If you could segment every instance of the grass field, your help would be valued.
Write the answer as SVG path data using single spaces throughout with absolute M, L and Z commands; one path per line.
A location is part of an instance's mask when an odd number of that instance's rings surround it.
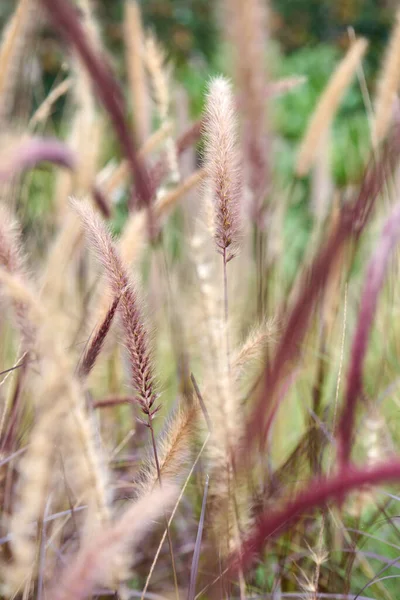
M 400 22 L 397 18 L 374 87 L 364 68 L 369 42 L 350 31 L 348 47 L 342 57 L 328 45 L 283 57 L 269 36 L 268 12 L 263 0 L 223 0 L 218 9 L 221 56 L 208 67 L 187 64 L 175 72 L 154 32 L 144 27 L 138 3 L 125 0 L 122 62 L 107 51 L 93 5 L 87 0 L 20 0 L 3 34 L 0 49 L 0 493 L 0 598 L 64 600 L 90 598 L 216 598 L 397 599 L 400 562 L 399 491 L 400 285 L 399 122 Z M 44 91 L 40 78 L 29 79 L 44 28 L 57 40 L 63 66 L 50 91 Z

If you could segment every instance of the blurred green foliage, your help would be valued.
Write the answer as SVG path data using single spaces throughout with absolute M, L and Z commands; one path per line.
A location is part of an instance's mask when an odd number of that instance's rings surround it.
M 282 44 L 286 52 L 297 50 L 305 46 L 328 42 L 339 46 L 347 44 L 349 26 L 353 28 L 357 34 L 368 38 L 371 44 L 370 61 L 376 67 L 382 47 L 386 42 L 389 30 L 393 21 L 393 13 L 398 3 L 388 0 L 272 0 L 272 5 L 274 9 L 274 35 Z

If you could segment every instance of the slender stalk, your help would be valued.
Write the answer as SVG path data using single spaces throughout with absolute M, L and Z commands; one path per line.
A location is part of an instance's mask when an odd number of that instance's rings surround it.
M 187 599 L 190 600 L 194 600 L 195 594 L 196 581 L 198 570 L 201 544 L 205 515 L 209 483 L 209 475 L 206 475 L 206 478 L 201 511 L 198 530 L 196 538 L 195 548 L 193 556 L 190 579 L 189 589 Z
M 228 372 L 230 372 L 230 354 L 229 333 L 228 324 L 229 312 L 228 291 L 227 268 L 227 255 L 226 248 L 224 248 L 222 256 L 223 256 L 223 276 L 224 298 L 224 318 L 225 326 L 226 342 L 226 346 L 227 362 Z
M 256 223 L 254 226 L 254 255 L 256 271 L 256 296 L 257 300 L 256 307 L 256 313 L 259 320 L 261 320 L 263 313 L 263 301 L 262 268 L 262 252 L 261 248 L 262 242 L 262 233 L 260 229 Z
M 176 599 L 179 600 L 179 589 L 176 568 L 171 535 L 168 520 L 166 514 L 164 510 L 164 515 L 166 526 L 167 536 L 172 566 L 174 581 Z M 150 431 L 151 438 L 158 479 L 160 487 L 162 489 L 162 483 L 161 472 L 157 450 L 156 442 L 155 438 L 153 425 L 152 423 L 153 417 L 151 413 L 147 413 L 148 420 L 147 425 Z

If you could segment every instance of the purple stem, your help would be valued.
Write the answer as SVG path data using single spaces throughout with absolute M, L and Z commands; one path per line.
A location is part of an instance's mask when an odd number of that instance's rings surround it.
M 0 167 L 0 181 L 4 181 L 23 171 L 30 169 L 43 162 L 50 162 L 55 164 L 73 170 L 76 165 L 76 158 L 72 151 L 63 143 L 56 139 L 33 137 L 21 143 L 19 147 L 13 152 L 10 164 Z
M 272 421 L 271 414 L 275 412 L 283 398 L 277 396 L 281 381 L 287 372 L 288 367 L 297 356 L 318 299 L 329 279 L 330 272 L 346 242 L 351 239 L 357 241 L 363 230 L 372 211 L 376 199 L 384 183 L 387 173 L 392 170 L 400 150 L 400 127 L 397 125 L 383 150 L 381 158 L 376 164 L 372 163 L 364 175 L 358 195 L 352 205 L 343 208 L 339 223 L 314 260 L 304 279 L 296 301 L 288 314 L 281 317 L 286 324 L 272 364 L 268 363 L 265 367 L 260 395 L 249 418 L 243 443 L 237 450 L 239 464 L 248 454 L 249 449 L 259 442 L 263 448 L 266 441 Z
M 79 20 L 78 12 L 68 0 L 40 0 L 47 11 L 49 17 L 64 38 L 74 49 L 84 64 L 96 87 L 97 95 L 104 107 L 108 111 L 123 150 L 126 156 L 135 180 L 136 193 L 140 206 L 150 206 L 152 195 L 152 189 L 147 171 L 143 163 L 139 158 L 136 151 L 136 146 L 130 134 L 131 127 L 126 123 L 123 94 L 110 68 L 100 55 L 91 47 L 86 34 Z
M 368 345 L 369 337 L 377 305 L 378 296 L 383 284 L 390 257 L 400 237 L 400 202 L 394 208 L 385 225 L 377 247 L 370 262 L 364 284 L 356 331 L 353 340 L 350 366 L 347 381 L 347 388 L 344 406 L 338 430 L 339 454 L 339 461 L 341 468 L 349 461 L 355 416 L 355 409 L 362 390 L 362 378 L 363 366 Z
M 354 490 L 358 490 L 364 486 L 375 485 L 385 482 L 392 482 L 400 480 L 400 460 L 396 459 L 370 468 L 355 469 L 349 466 L 344 468 L 336 475 L 328 479 L 323 478 L 311 480 L 303 490 L 299 492 L 294 500 L 288 503 L 282 510 L 272 511 L 269 507 L 258 520 L 256 530 L 243 545 L 239 552 L 231 557 L 230 566 L 230 575 L 238 573 L 240 568 L 248 568 L 251 564 L 255 555 L 259 553 L 268 541 L 279 536 L 300 520 L 305 513 L 325 505 L 330 500 L 341 500 L 343 496 Z

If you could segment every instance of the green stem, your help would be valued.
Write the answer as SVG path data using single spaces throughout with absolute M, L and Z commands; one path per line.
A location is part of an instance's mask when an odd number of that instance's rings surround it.
M 176 599 L 179 600 L 179 589 L 175 561 L 172 542 L 168 521 L 166 514 L 164 514 L 166 525 L 167 536 L 172 566 L 174 581 Z M 152 423 L 152 417 L 150 413 L 148 413 L 148 427 L 150 431 L 155 461 L 158 479 L 160 487 L 162 487 L 161 472 L 158 456 L 155 437 L 154 433 L 154 429 Z

